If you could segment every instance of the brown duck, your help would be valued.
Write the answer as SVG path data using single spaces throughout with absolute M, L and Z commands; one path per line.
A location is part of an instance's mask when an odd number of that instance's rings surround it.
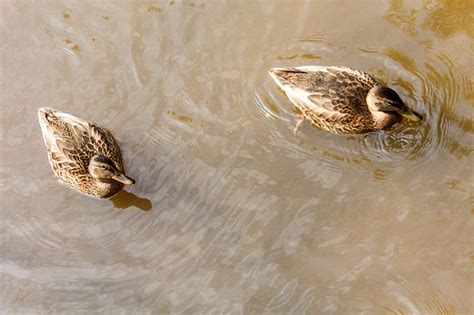
M 48 158 L 53 171 L 60 182 L 84 194 L 98 198 L 110 198 L 123 188 L 124 184 L 128 185 L 136 183 L 133 179 L 125 175 L 120 148 L 116 142 L 110 131 L 80 118 L 48 107 L 38 108 L 39 120 L 48 154 Z
M 413 111 L 406 106 L 395 91 L 382 85 L 367 73 L 346 67 L 303 66 L 291 68 L 273 68 L 269 72 L 272 77 L 287 95 L 293 104 L 301 111 L 302 115 L 295 128 L 295 133 L 300 124 L 306 119 L 319 128 L 332 132 L 350 134 L 360 134 L 387 129 L 399 122 L 405 117 L 411 120 L 418 121 L 422 119 L 421 115 Z

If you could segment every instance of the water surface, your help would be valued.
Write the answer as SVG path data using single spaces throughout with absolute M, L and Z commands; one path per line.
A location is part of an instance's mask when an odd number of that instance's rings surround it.
M 402 314 L 465 314 L 474 312 L 474 198 L 473 180 L 474 28 L 472 1 L 265 1 L 83 1 L 0 1 L 1 75 L 1 182 L 1 310 L 9 313 L 63 312 L 304 314 L 385 313 Z M 267 74 L 268 68 L 300 65 L 345 65 L 369 72 L 396 90 L 408 105 L 425 116 L 422 122 L 405 122 L 388 131 L 356 136 L 336 135 L 315 129 L 306 123 L 294 137 L 292 130 L 297 119 L 289 101 Z M 49 166 L 35 111 L 42 106 L 49 106 L 86 118 L 112 130 L 120 142 L 128 174 L 138 183 L 111 201 L 99 201 L 79 194 L 57 183 Z

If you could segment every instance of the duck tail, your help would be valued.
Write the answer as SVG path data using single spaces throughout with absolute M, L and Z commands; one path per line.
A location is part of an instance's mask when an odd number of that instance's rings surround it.
M 296 68 L 273 68 L 269 70 L 269 74 L 278 85 L 278 86 L 284 90 L 285 90 L 285 88 L 292 85 L 288 79 L 291 74 L 298 73 L 304 73 L 304 71 L 302 71 Z

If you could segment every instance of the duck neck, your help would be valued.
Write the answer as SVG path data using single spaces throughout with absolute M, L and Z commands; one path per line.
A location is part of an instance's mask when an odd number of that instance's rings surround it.
M 123 184 L 112 179 L 96 179 L 95 182 L 95 189 L 98 195 L 102 196 L 102 198 L 108 198 L 113 196 L 114 195 L 123 188 Z
M 376 112 L 372 112 L 374 123 L 376 129 L 385 129 L 390 127 L 401 120 L 400 118 L 401 118 L 399 114 L 394 112 L 395 113 L 386 113 L 378 111 Z

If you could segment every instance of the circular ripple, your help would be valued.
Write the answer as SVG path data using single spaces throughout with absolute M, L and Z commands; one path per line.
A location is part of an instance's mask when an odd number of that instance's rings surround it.
M 371 49 L 358 49 L 343 47 L 336 47 L 340 54 L 348 57 L 355 54 L 362 58 L 371 59 L 382 65 L 372 69 L 364 69 L 380 79 L 397 91 L 408 106 L 422 114 L 424 119 L 420 122 L 414 122 L 404 119 L 402 123 L 396 125 L 389 130 L 367 134 L 336 138 L 318 133 L 318 139 L 317 144 L 319 151 L 323 153 L 328 163 L 339 161 L 381 162 L 385 164 L 398 164 L 403 161 L 416 167 L 429 162 L 435 155 L 440 146 L 461 156 L 465 150 L 458 142 L 459 128 L 469 128 L 469 123 L 464 119 L 457 117 L 453 109 L 458 101 L 460 87 L 455 78 L 454 71 L 459 68 L 454 61 L 444 54 L 440 53 L 436 54 L 421 45 L 427 60 L 412 60 L 407 53 L 391 48 L 383 50 Z M 271 102 L 278 110 L 278 115 L 274 115 L 264 97 L 259 97 L 258 107 L 268 117 L 285 119 L 286 114 L 292 115 L 288 110 L 290 102 L 285 96 L 286 105 L 282 103 L 280 96 L 268 93 Z M 327 41 L 319 41 L 318 45 L 323 47 L 316 49 L 322 56 L 318 64 L 330 64 L 324 59 L 330 59 L 335 47 Z M 309 64 L 305 60 L 290 60 L 294 63 Z M 323 52 L 328 50 L 327 57 Z

